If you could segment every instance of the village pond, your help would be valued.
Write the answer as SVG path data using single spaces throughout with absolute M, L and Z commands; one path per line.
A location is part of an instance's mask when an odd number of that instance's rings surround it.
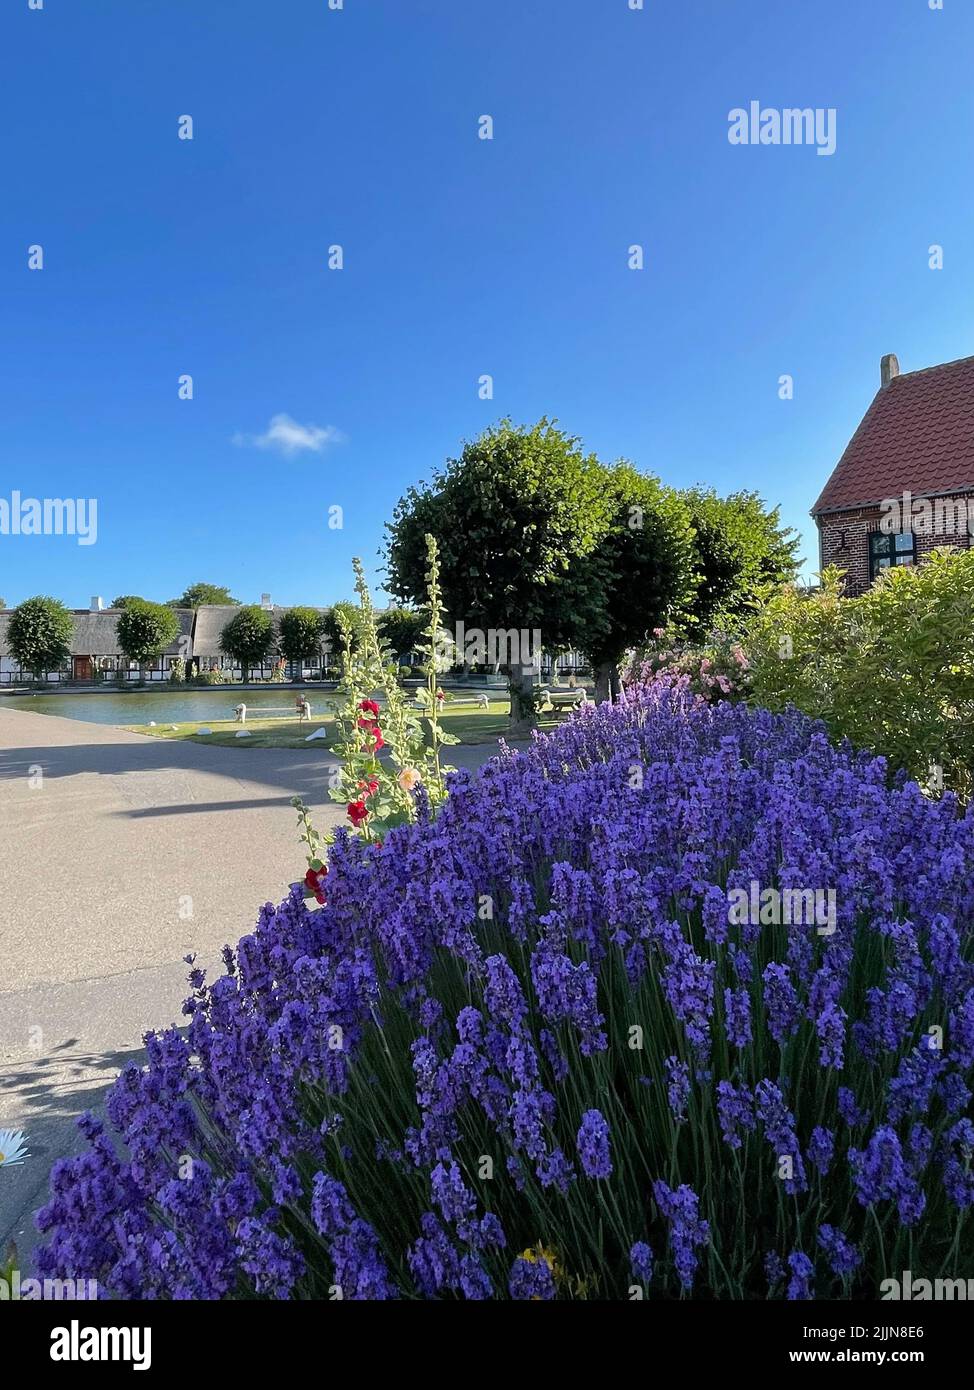
M 183 690 L 139 690 L 127 692 L 43 694 L 0 697 L 0 708 L 24 710 L 94 723 L 116 726 L 181 723 L 233 721 L 235 707 L 240 703 L 246 704 L 249 718 L 260 718 L 260 710 L 276 710 L 280 718 L 295 710 L 296 690 L 281 687 L 245 688 L 225 688 L 215 687 Z M 313 718 L 319 718 L 331 712 L 326 703 L 328 697 L 335 698 L 334 693 L 303 686 L 300 693 L 310 701 Z

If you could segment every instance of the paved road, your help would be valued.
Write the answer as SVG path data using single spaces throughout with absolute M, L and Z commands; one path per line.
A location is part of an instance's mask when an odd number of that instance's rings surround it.
M 211 972 L 218 969 L 220 948 L 250 930 L 261 903 L 279 900 L 305 867 L 291 797 L 297 793 L 314 809 L 320 828 L 342 817 L 327 797 L 327 779 L 335 760 L 317 749 L 224 748 L 141 736 L 116 728 L 4 708 L 0 700 L 0 1126 L 27 1130 L 31 1156 L 22 1166 L 0 1168 L 0 1255 L 12 1237 L 22 1258 L 34 1243 L 32 1212 L 44 1199 L 51 1161 L 78 1147 L 74 1118 L 93 1105 L 124 1062 L 140 1056 L 143 1033 L 179 1019 L 189 951 Z M 496 750 L 488 745 L 449 750 L 453 763 L 475 767 Z

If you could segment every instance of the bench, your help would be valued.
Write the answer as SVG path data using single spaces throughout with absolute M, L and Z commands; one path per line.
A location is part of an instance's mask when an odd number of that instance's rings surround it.
M 588 698 L 585 689 L 581 687 L 570 687 L 560 689 L 542 688 L 541 693 L 544 702 L 550 704 L 552 708 L 573 707 L 586 703 Z
M 258 719 L 290 714 L 300 723 L 306 719 L 310 719 L 311 715 L 295 705 L 290 706 L 272 707 L 262 706 L 256 707 L 250 712 L 252 719 Z M 234 708 L 234 722 L 247 723 L 248 710 L 246 704 L 242 702 Z
M 482 709 L 489 709 L 489 700 L 486 693 L 462 696 L 454 696 L 443 702 L 438 702 L 441 711 L 445 708 L 457 705 L 473 704 Z M 417 697 L 414 703 L 417 707 L 426 708 L 426 702 Z

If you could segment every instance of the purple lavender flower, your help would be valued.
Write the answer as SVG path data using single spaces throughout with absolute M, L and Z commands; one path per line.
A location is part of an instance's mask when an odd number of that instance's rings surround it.
M 725 1017 L 725 1025 L 728 1041 L 738 1048 L 748 1047 L 752 1038 L 750 992 L 745 988 L 734 990 L 727 988 L 724 993 Z
M 686 1113 L 691 1091 L 689 1066 L 681 1061 L 675 1056 L 668 1056 L 664 1063 L 668 1077 L 667 1094 L 669 1106 L 675 1120 L 685 1122 L 687 1117 Z
M 786 1296 L 788 1300 L 794 1301 L 811 1299 L 813 1295 L 810 1283 L 814 1273 L 814 1267 L 810 1259 L 802 1251 L 795 1251 L 788 1256 L 788 1265 L 791 1272 L 791 1277 L 788 1284 Z
M 834 1153 L 835 1137 L 833 1132 L 821 1126 L 815 1126 L 812 1131 L 808 1147 L 808 1157 L 823 1177 L 827 1174 L 833 1160 Z
M 779 1173 L 790 1174 L 782 1178 L 785 1191 L 792 1195 L 804 1191 L 808 1186 L 800 1147 L 795 1129 L 795 1118 L 788 1109 L 778 1085 L 764 1079 L 755 1089 L 756 1110 L 764 1128 L 766 1138 L 776 1154 Z
M 768 1027 L 776 1043 L 783 1046 L 798 1027 L 801 1017 L 801 1010 L 797 994 L 791 982 L 788 966 L 773 962 L 766 966 L 762 976 L 764 983 L 764 1003 L 768 1018 Z
M 544 1257 L 533 1261 L 520 1257 L 515 1260 L 510 1273 L 509 1288 L 511 1298 L 518 1301 L 543 1300 L 553 1300 L 556 1293 L 553 1273 Z
M 718 1119 L 724 1141 L 733 1149 L 739 1149 L 742 1145 L 741 1131 L 754 1131 L 756 1124 L 753 1098 L 745 1086 L 735 1087 L 731 1082 L 721 1080 L 716 1086 Z
M 945 1140 L 945 1160 L 943 1168 L 943 1183 L 951 1203 L 964 1210 L 974 1204 L 974 1124 L 970 1119 L 964 1118 L 956 1123 L 947 1133 Z
M 833 1271 L 836 1275 L 843 1278 L 855 1271 L 862 1262 L 862 1255 L 858 1248 L 848 1241 L 842 1233 L 830 1225 L 824 1223 L 819 1229 L 817 1239 L 827 1256 Z
M 902 1223 L 913 1226 L 925 1210 L 926 1199 L 904 1161 L 899 1137 L 892 1128 L 885 1126 L 875 1130 L 864 1152 L 850 1147 L 848 1155 L 857 1197 L 862 1206 L 868 1207 L 885 1200 L 895 1200 Z
M 643 1283 L 650 1283 L 653 1273 L 653 1255 L 650 1246 L 644 1242 L 637 1242 L 632 1245 L 630 1252 L 630 1259 L 632 1272 L 635 1278 Z
M 584 1113 L 577 1137 L 577 1147 L 582 1167 L 587 1176 L 594 1179 L 606 1179 L 611 1176 L 612 1170 L 609 1143 L 609 1128 L 604 1118 L 598 1110 L 592 1109 Z
M 785 1277 L 785 1267 L 779 1255 L 774 1251 L 768 1250 L 764 1258 L 764 1268 L 768 1284 L 769 1293 L 772 1293 Z
M 699 1199 L 689 1186 L 684 1184 L 673 1190 L 663 1180 L 656 1180 L 653 1184 L 653 1195 L 662 1216 L 670 1225 L 670 1244 L 677 1273 L 683 1288 L 688 1289 L 692 1286 L 698 1262 L 696 1249 L 710 1242 L 710 1227 L 707 1221 L 698 1218 Z

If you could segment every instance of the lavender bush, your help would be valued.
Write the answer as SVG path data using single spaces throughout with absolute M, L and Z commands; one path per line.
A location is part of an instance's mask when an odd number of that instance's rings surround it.
M 43 1275 L 97 1277 L 105 1294 L 126 1298 L 397 1298 L 876 1297 L 883 1277 L 906 1267 L 929 1278 L 961 1274 L 972 1253 L 971 1082 L 974 1060 L 973 821 L 949 795 L 935 803 L 902 778 L 889 787 L 884 762 L 830 746 L 820 727 L 801 716 L 695 703 L 681 690 L 630 690 L 619 707 L 587 708 L 524 755 L 498 757 L 476 777 L 457 773 L 443 809 L 391 830 L 381 847 L 342 832 L 331 849 L 325 905 L 307 907 L 299 886 L 225 957 L 227 973 L 210 985 L 194 970 L 187 1028 L 148 1038 L 148 1067 L 123 1072 L 107 1104 L 119 1145 L 88 1118 L 89 1150 L 55 1165 L 50 1202 L 39 1215 Z M 751 884 L 835 888 L 835 929 L 728 921 L 730 894 Z

